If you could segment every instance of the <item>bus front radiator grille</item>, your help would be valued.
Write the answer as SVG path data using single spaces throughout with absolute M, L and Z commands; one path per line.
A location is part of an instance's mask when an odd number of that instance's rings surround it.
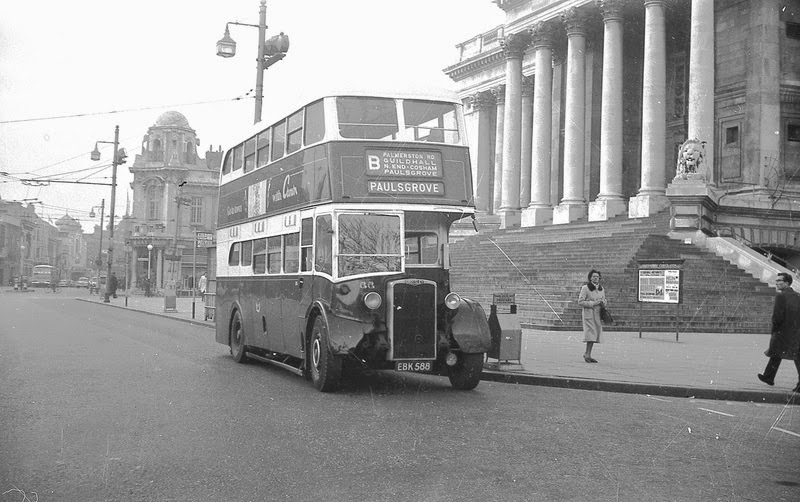
M 436 297 L 436 286 L 434 282 L 415 279 L 407 279 L 390 283 L 389 288 L 388 322 L 391 342 L 391 360 L 401 360 L 436 359 Z

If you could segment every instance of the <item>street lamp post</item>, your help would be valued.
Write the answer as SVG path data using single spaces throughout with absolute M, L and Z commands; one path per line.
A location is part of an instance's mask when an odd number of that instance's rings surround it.
M 126 162 L 127 155 L 124 149 L 119 149 L 119 127 L 118 124 L 115 128 L 114 142 L 102 141 L 97 141 L 95 149 L 91 154 L 91 158 L 94 162 L 100 160 L 100 153 L 97 147 L 97 143 L 106 143 L 114 145 L 114 149 L 112 163 L 112 183 L 110 207 L 109 234 L 109 238 L 106 288 L 104 295 L 104 302 L 109 304 L 109 286 L 112 273 L 113 253 L 113 248 L 115 207 L 117 166 Z
M 24 264 L 24 258 L 26 247 L 23 239 L 23 243 L 20 246 L 20 265 L 19 282 L 18 287 L 19 285 L 19 291 L 23 291 L 23 286 Z M 24 233 L 23 238 L 24 240 Z
M 153 247 L 152 243 L 147 245 L 148 253 L 148 265 L 147 278 L 148 282 L 150 281 L 151 277 L 151 256 Z
M 263 71 L 285 57 L 289 47 L 289 38 L 282 33 L 266 41 L 266 0 L 261 0 L 259 12 L 259 24 L 255 25 L 236 22 L 227 22 L 223 38 L 217 42 L 217 56 L 228 58 L 235 56 L 236 42 L 230 37 L 228 25 L 237 25 L 255 27 L 259 29 L 256 87 L 254 124 L 261 121 L 263 97 Z
M 95 263 L 97 267 L 98 287 L 98 295 L 99 293 L 99 284 L 100 272 L 102 265 L 102 257 L 103 235 L 104 211 L 105 199 L 102 199 L 100 207 L 101 211 L 100 216 L 100 235 L 98 251 L 98 255 L 97 259 Z M 89 216 L 93 219 L 96 215 L 93 210 L 98 206 L 93 206 L 90 210 Z

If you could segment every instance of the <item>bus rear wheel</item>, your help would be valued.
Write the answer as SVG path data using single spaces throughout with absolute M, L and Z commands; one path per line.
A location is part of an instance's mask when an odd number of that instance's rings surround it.
M 473 390 L 479 383 L 483 367 L 484 357 L 484 353 L 466 353 L 461 355 L 461 360 L 453 367 L 449 369 L 448 376 L 453 388 L 460 390 Z
M 329 338 L 326 324 L 322 316 L 317 316 L 314 321 L 311 336 L 309 349 L 310 367 L 310 372 L 312 381 L 315 388 L 322 392 L 332 392 L 338 388 L 342 372 L 342 359 L 332 354 L 329 348 Z
M 236 309 L 230 324 L 230 331 L 229 335 L 230 339 L 230 349 L 234 360 L 238 363 L 246 363 L 248 360 L 245 349 L 245 340 L 242 320 L 240 312 Z

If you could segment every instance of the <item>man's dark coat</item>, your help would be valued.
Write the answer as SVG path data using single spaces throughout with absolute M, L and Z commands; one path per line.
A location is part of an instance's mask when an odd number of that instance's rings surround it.
M 800 295 L 789 286 L 776 295 L 772 318 L 772 333 L 768 350 L 764 353 L 769 357 L 777 357 L 783 359 L 795 360 L 799 357 L 800 347 Z

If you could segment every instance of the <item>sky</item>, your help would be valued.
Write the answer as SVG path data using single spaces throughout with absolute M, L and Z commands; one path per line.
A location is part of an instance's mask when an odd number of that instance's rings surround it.
M 118 167 L 115 212 L 117 221 L 125 212 L 133 177 L 127 169 L 141 149 L 143 137 L 161 114 L 172 109 L 183 114 L 200 139 L 199 152 L 231 146 L 253 127 L 258 29 L 230 24 L 230 35 L 238 44 L 235 58 L 216 57 L 216 42 L 223 37 L 226 21 L 258 25 L 260 0 L 227 0 L 223 2 L 198 2 L 194 0 L 73 0 L 43 0 L 36 2 L 0 2 L 0 199 L 35 202 L 37 214 L 54 222 L 66 213 L 80 221 L 88 233 L 99 223 L 99 207 L 104 198 L 108 217 L 112 188 L 88 183 L 111 183 L 113 145 L 99 142 L 100 162 L 89 160 L 96 141 L 113 142 L 115 125 L 120 127 L 120 145 L 128 153 L 128 164 Z M 331 84 L 367 88 L 371 86 L 431 86 L 457 89 L 442 70 L 458 61 L 457 44 L 501 25 L 505 13 L 489 0 L 267 0 L 267 38 L 283 32 L 291 39 L 287 57 L 264 72 L 263 118 L 286 111 L 287 103 L 299 106 L 302 95 Z M 17 180 L 43 177 L 84 183 L 55 183 L 32 185 Z M 98 215 L 90 219 L 92 208 Z

